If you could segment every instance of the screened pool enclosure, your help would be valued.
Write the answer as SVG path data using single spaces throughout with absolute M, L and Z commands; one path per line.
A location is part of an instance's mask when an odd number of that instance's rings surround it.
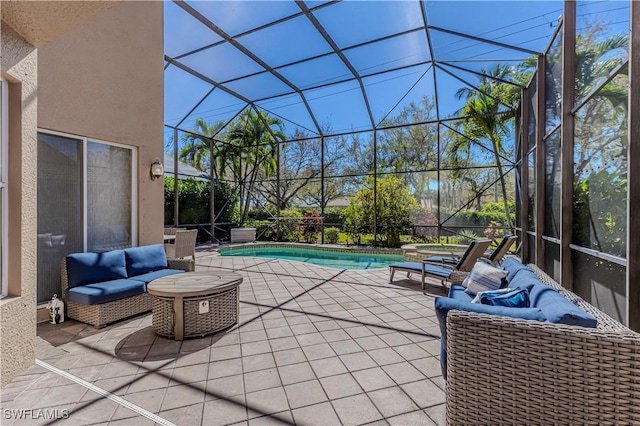
M 200 228 L 202 238 L 226 242 L 233 227 L 256 227 L 259 240 L 321 242 L 394 246 L 412 242 L 458 242 L 513 233 L 519 235 L 518 252 L 524 260 L 536 263 L 557 280 L 615 318 L 638 329 L 638 241 L 627 236 L 640 234 L 632 212 L 638 202 L 637 152 L 639 109 L 637 97 L 629 96 L 630 88 L 638 85 L 640 36 L 630 28 L 640 28 L 639 7 L 628 1 L 526 2 L 320 1 L 165 2 L 165 152 L 172 157 L 172 174 L 165 174 L 165 224 Z M 192 179 L 180 169 L 199 170 Z

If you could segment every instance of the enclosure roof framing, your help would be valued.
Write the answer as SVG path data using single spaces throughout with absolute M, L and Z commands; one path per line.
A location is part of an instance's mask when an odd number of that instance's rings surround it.
M 489 70 L 499 64 L 512 67 L 543 51 L 557 30 L 557 24 L 548 24 L 562 9 L 562 1 L 545 3 L 544 9 L 534 2 L 528 7 L 508 3 L 472 2 L 455 4 L 455 14 L 450 13 L 453 6 L 446 2 L 322 1 L 291 0 L 275 2 L 245 1 L 241 2 L 174 0 L 165 4 L 165 85 L 181 87 L 189 78 L 171 69 L 175 68 L 199 80 L 189 93 L 184 93 L 184 105 L 176 106 L 169 104 L 165 110 L 169 127 L 189 128 L 195 118 L 227 122 L 247 105 L 258 111 L 264 111 L 285 121 L 289 138 L 297 130 L 312 136 L 338 135 L 353 132 L 382 130 L 384 121 L 396 120 L 399 112 L 427 97 L 434 104 L 435 121 L 459 118 L 464 99 L 454 99 L 460 84 L 482 94 L 478 82 L 487 80 L 522 88 L 522 82 L 494 76 Z M 496 22 L 486 18 L 511 7 L 514 15 Z

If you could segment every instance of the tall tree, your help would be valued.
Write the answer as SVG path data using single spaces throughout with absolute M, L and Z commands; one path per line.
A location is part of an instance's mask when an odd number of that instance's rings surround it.
M 507 224 L 512 230 L 514 226 L 509 211 L 507 189 L 505 181 L 501 157 L 506 155 L 502 140 L 509 135 L 511 129 L 509 125 L 510 121 L 514 116 L 514 110 L 505 108 L 502 105 L 513 101 L 513 91 L 507 84 L 499 82 L 497 79 L 505 80 L 514 72 L 513 68 L 503 65 L 497 65 L 491 69 L 482 71 L 485 76 L 481 77 L 477 89 L 471 88 L 465 88 L 458 90 L 457 95 L 459 99 L 466 98 L 466 103 L 460 112 L 465 117 L 462 121 L 462 135 L 456 139 L 455 143 L 450 146 L 450 152 L 455 157 L 456 152 L 460 151 L 468 154 L 476 140 L 484 140 L 490 143 L 498 172 Z
M 231 125 L 226 135 L 226 141 L 221 145 L 220 154 L 224 159 L 224 170 L 228 170 L 236 181 L 240 192 L 240 225 L 246 221 L 251 204 L 251 200 L 257 198 L 255 194 L 257 180 L 259 176 L 274 176 L 277 170 L 278 150 L 278 143 L 284 141 L 286 137 L 283 132 L 285 123 L 280 119 L 263 112 L 256 112 L 252 110 L 244 110 Z

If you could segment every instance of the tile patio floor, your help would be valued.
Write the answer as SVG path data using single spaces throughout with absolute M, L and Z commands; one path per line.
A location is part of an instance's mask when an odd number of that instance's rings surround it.
M 220 257 L 212 249 L 198 248 L 196 270 L 219 268 L 235 270 L 245 278 L 240 290 L 240 320 L 237 326 L 223 333 L 179 342 L 156 336 L 151 327 L 151 314 L 142 315 L 99 330 L 71 320 L 57 326 L 39 324 L 36 353 L 39 360 L 113 394 L 117 398 L 110 399 L 68 378 L 36 364 L 1 390 L 2 424 L 52 424 L 50 419 L 21 420 L 7 419 L 6 410 L 32 409 L 69 410 L 69 418 L 53 423 L 66 424 L 142 425 L 167 422 L 179 425 L 274 424 L 345 425 L 365 424 L 424 425 L 445 425 L 445 384 L 439 368 L 439 331 L 433 308 L 433 297 L 444 293 L 437 282 L 423 295 L 418 281 L 401 280 L 388 284 L 388 270 L 355 271 L 331 269 L 299 262 L 237 257 Z M 138 407 L 160 417 L 151 419 L 135 412 Z

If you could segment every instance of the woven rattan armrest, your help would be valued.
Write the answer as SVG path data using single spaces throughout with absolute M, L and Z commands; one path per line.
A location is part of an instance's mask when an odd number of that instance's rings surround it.
M 640 422 L 640 335 L 629 330 L 623 332 L 554 324 L 459 311 L 450 311 L 447 317 L 447 415 L 449 424 L 533 424 L 600 424 L 610 422 Z

